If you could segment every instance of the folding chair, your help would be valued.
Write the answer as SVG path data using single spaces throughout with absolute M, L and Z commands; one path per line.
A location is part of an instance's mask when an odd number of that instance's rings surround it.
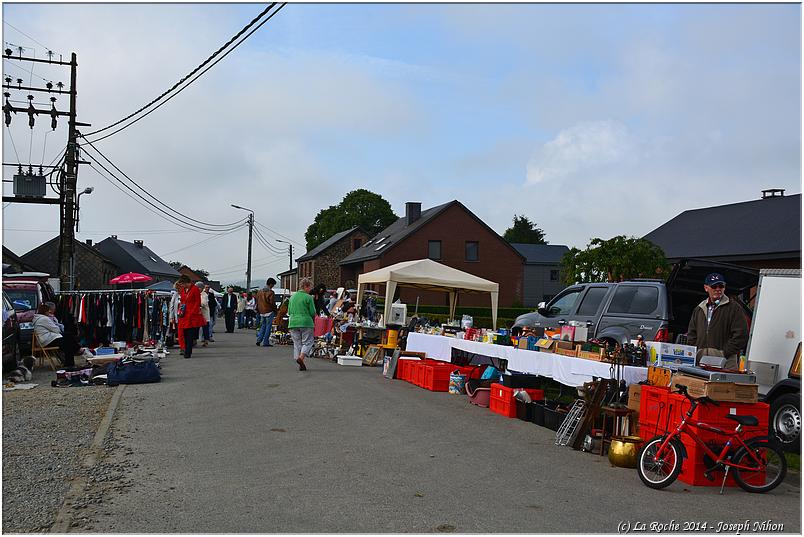
M 49 363 L 49 364 L 53 371 L 60 369 L 58 359 L 54 353 L 60 351 L 59 347 L 43 347 L 38 340 L 35 331 L 32 334 L 32 340 L 31 353 L 34 358 L 37 359 L 39 366 L 43 366 L 45 358 Z

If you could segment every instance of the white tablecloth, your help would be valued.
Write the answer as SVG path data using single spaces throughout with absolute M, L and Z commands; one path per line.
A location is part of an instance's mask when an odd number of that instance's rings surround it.
M 551 378 L 565 385 L 574 387 L 592 381 L 592 377 L 611 378 L 611 364 L 586 359 L 563 356 L 552 353 L 525 350 L 514 347 L 483 343 L 455 338 L 417 333 L 409 333 L 406 350 L 426 353 L 426 357 L 451 362 L 453 348 L 481 355 L 507 359 L 509 370 L 524 373 L 540 375 Z M 631 366 L 624 366 L 622 375 L 627 384 L 638 383 L 647 379 L 647 368 Z

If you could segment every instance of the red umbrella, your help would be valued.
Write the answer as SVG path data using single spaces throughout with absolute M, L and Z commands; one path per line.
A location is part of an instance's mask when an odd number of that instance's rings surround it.
M 109 281 L 110 284 L 131 284 L 139 282 L 147 282 L 153 280 L 150 276 L 138 273 L 130 272 L 118 276 L 114 278 Z

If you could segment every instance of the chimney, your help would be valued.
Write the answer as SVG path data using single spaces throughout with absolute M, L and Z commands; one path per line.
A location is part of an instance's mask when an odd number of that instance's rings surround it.
M 117 235 L 111 235 L 111 238 L 115 240 L 117 240 Z
M 408 226 L 414 223 L 420 218 L 421 214 L 421 202 L 406 202 L 406 223 Z
M 85 242 L 86 245 L 90 247 L 94 246 L 93 245 L 93 240 L 91 239 L 86 239 Z
M 141 240 L 134 240 L 134 245 L 138 248 L 142 249 L 143 247 L 143 241 Z
M 781 197 L 785 197 L 784 196 L 785 189 L 767 189 L 762 191 L 762 199 Z

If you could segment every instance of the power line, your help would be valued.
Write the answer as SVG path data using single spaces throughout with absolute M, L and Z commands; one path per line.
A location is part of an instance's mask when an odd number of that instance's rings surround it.
M 26 37 L 42 47 L 46 50 L 52 52 L 52 50 L 48 47 L 35 39 L 21 30 L 17 28 L 10 23 L 6 21 L 3 21 L 4 23 L 22 35 Z
M 197 228 L 189 227 L 182 221 L 177 219 L 159 208 L 149 204 L 144 200 L 134 191 L 110 172 L 101 162 L 94 161 L 116 179 L 114 181 L 101 172 L 90 162 L 90 168 L 124 194 L 149 211 L 170 223 L 186 230 L 209 235 L 214 234 L 220 231 L 208 231 Z M 117 183 L 118 181 L 135 194 L 133 195 L 120 187 Z
M 219 224 L 209 223 L 195 219 L 184 214 L 163 202 L 154 196 L 125 173 L 90 142 L 87 140 L 90 146 L 106 161 L 141 191 L 154 201 L 183 218 L 179 218 L 172 214 L 168 215 L 177 220 L 188 220 L 184 224 L 208 231 L 225 231 L 233 226 L 237 226 L 246 221 L 246 218 L 227 224 Z M 94 156 L 90 155 L 94 160 L 116 179 L 136 194 L 140 195 L 126 184 L 99 162 Z M 163 212 L 162 209 L 154 205 L 154 207 Z
M 16 156 L 18 162 L 21 162 L 20 158 L 19 158 L 17 150 L 11 132 L 10 126 L 7 126 L 7 130 Z
M 255 223 L 267 231 L 285 239 L 300 247 L 305 248 L 305 245 L 294 240 L 274 230 L 259 222 L 255 220 Z
M 256 227 L 254 230 L 258 241 L 269 251 L 273 253 L 280 254 L 284 254 L 283 250 L 272 245 L 270 243 L 259 231 Z
M 198 72 L 247 31 L 272 9 L 276 6 L 276 2 L 272 3 L 221 47 L 189 73 L 170 88 L 154 99 L 136 111 L 121 119 L 103 128 L 87 133 L 87 137 L 98 134 L 114 127 L 141 113 L 161 100 Z M 287 3 L 284 3 L 258 25 L 241 40 L 191 80 L 184 86 L 154 109 L 119 129 L 103 137 L 95 139 L 96 142 L 111 136 L 132 125 L 160 107 L 189 86 L 235 49 L 284 7 Z
M 217 234 L 179 249 L 165 253 L 159 255 L 161 256 L 165 256 L 173 254 L 190 248 L 207 242 L 223 236 L 228 235 L 237 231 L 243 227 L 242 224 L 239 228 L 223 233 Z
M 10 65 L 19 70 L 27 74 L 29 74 L 29 72 L 18 65 L 14 63 L 11 63 L 7 58 L 3 58 L 4 61 L 9 62 L 5 65 Z M 42 77 L 39 75 L 33 75 L 45 82 L 49 82 L 50 81 L 46 78 Z M 11 43 L 5 42 L 9 44 Z
M 196 232 L 195 230 L 171 230 L 167 229 L 153 230 L 116 230 L 112 229 L 94 230 L 89 230 L 83 229 L 81 233 L 127 233 L 150 234 L 181 233 Z M 12 228 L 4 227 L 3 231 L 29 232 L 44 233 L 53 233 L 53 230 L 18 228 Z
M 237 264 L 231 265 L 213 270 L 210 270 L 210 273 L 223 271 L 225 270 L 232 269 L 236 268 L 245 270 L 247 263 L 239 263 Z M 274 255 L 254 260 L 254 262 L 260 262 L 268 260 L 280 259 L 283 256 L 277 255 Z

